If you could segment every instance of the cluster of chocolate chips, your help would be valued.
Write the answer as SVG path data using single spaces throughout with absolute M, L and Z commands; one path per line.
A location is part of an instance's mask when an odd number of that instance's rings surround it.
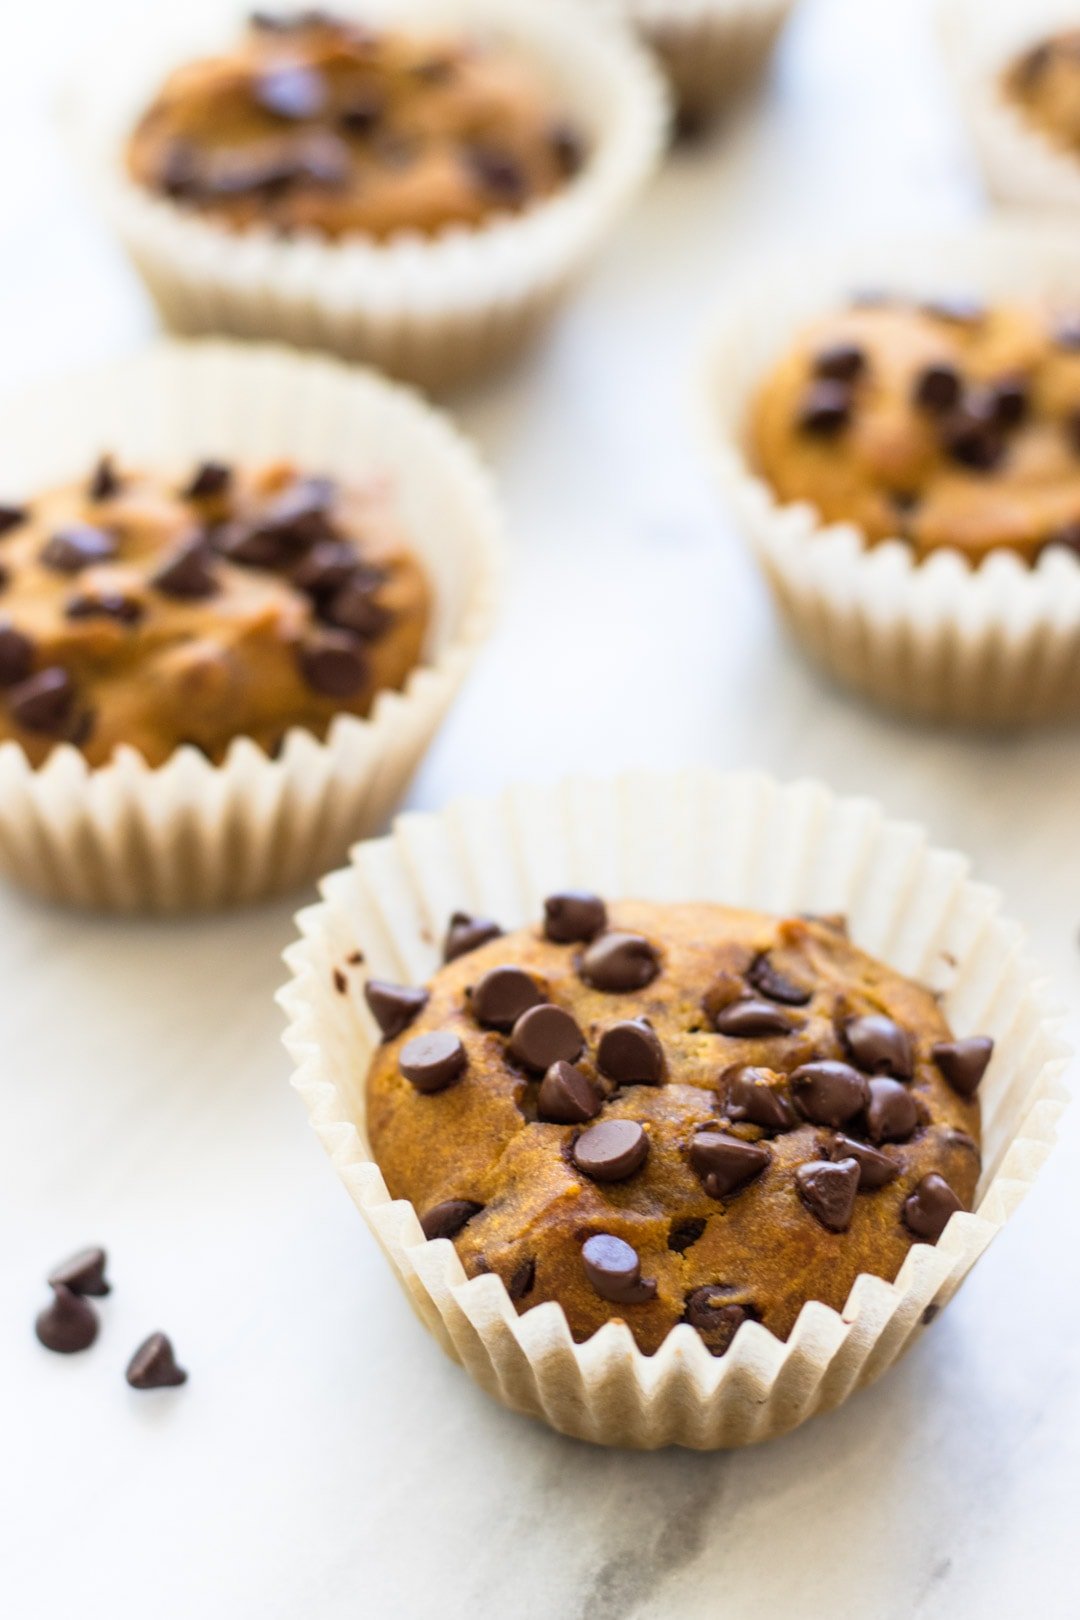
M 106 1277 L 107 1256 L 101 1247 L 90 1247 L 75 1254 L 52 1271 L 48 1279 L 53 1299 L 36 1317 L 35 1330 L 39 1343 L 54 1353 L 69 1355 L 85 1351 L 96 1341 L 99 1329 L 98 1314 L 89 1300 L 106 1296 L 112 1291 Z M 155 1332 L 140 1344 L 127 1365 L 125 1376 L 129 1385 L 140 1391 L 183 1384 L 189 1375 L 177 1364 L 171 1342 L 164 1333 Z
M 801 1062 L 789 1073 L 742 1064 L 723 1070 L 717 1085 L 718 1122 L 700 1126 L 685 1146 L 687 1160 L 707 1196 L 722 1203 L 738 1196 L 769 1169 L 773 1156 L 770 1138 L 808 1125 L 820 1128 L 817 1156 L 796 1168 L 793 1190 L 811 1216 L 832 1233 L 848 1230 L 859 1193 L 873 1193 L 897 1179 L 904 1165 L 895 1148 L 911 1140 L 927 1121 L 926 1108 L 912 1088 L 917 1059 L 910 1034 L 889 1016 L 877 1012 L 844 1017 L 836 1027 L 844 1057 Z M 579 1064 L 587 1039 L 572 1013 L 548 1001 L 538 980 L 519 966 L 499 965 L 488 969 L 467 992 L 469 1011 L 481 1027 L 505 1035 L 507 1056 L 537 1081 L 536 1118 L 575 1128 L 567 1147 L 570 1161 L 594 1183 L 624 1182 L 642 1170 L 650 1154 L 650 1136 L 636 1120 L 598 1117 L 616 1087 L 664 1084 L 669 1068 L 661 1040 L 646 1018 L 619 1020 L 602 1031 L 595 1049 L 596 1082 Z M 591 988 L 615 994 L 642 989 L 662 970 L 657 949 L 642 936 L 608 928 L 606 907 L 595 895 L 569 892 L 545 901 L 544 936 L 554 944 L 579 946 L 576 971 Z M 705 996 L 704 1011 L 716 1033 L 733 1039 L 784 1036 L 796 1030 L 814 990 L 795 981 L 766 953 L 760 953 L 743 975 L 723 974 Z M 641 1303 L 655 1295 L 655 1281 L 641 1278 L 639 1257 L 631 1246 L 610 1233 L 589 1236 L 581 1253 L 586 1275 L 601 1297 L 619 1304 Z M 470 1061 L 462 1038 L 450 1030 L 434 1030 L 405 1042 L 398 1057 L 400 1073 L 418 1092 L 435 1095 L 463 1079 Z M 942 1176 L 932 1172 L 922 1178 L 900 1207 L 900 1218 L 913 1237 L 935 1243 L 961 1202 Z M 935 1042 L 930 1055 L 946 1082 L 965 1100 L 974 1096 L 993 1052 L 989 1037 Z M 364 994 L 385 1040 L 404 1034 L 428 1000 L 425 990 L 369 980 Z M 726 1301 L 714 1290 L 700 1290 L 686 1318 L 701 1328 L 707 1319 L 725 1343 L 750 1308 Z M 502 935 L 491 920 L 455 913 L 443 949 L 447 962 Z M 483 1206 L 454 1198 L 424 1213 L 421 1223 L 426 1237 L 454 1237 Z M 670 1247 L 682 1252 L 701 1237 L 706 1222 L 694 1219 L 673 1230 Z M 751 1140 L 738 1132 L 746 1126 L 758 1133 Z
M 379 79 L 379 35 L 368 27 L 318 10 L 290 13 L 257 12 L 249 19 L 256 33 L 298 42 L 295 59 L 273 58 L 238 90 L 228 85 L 222 95 L 246 97 L 247 104 L 280 128 L 280 139 L 250 141 L 233 147 L 217 143 L 204 146 L 180 137 L 168 145 L 158 179 L 161 189 L 178 201 L 219 202 L 249 194 L 271 200 L 299 187 L 338 193 L 357 183 L 356 158 L 393 170 L 409 169 L 421 156 L 424 138 L 415 128 L 398 127 L 394 99 Z M 481 193 L 494 205 L 521 206 L 531 189 L 525 166 L 490 134 L 477 133 L 462 144 L 459 161 Z M 583 164 L 586 149 L 574 126 L 557 119 L 546 134 L 550 153 L 560 177 L 571 179 Z M 418 59 L 411 72 L 418 88 L 453 86 L 459 68 L 454 55 L 443 51 Z M 331 72 L 303 59 L 304 36 L 332 33 L 336 49 Z

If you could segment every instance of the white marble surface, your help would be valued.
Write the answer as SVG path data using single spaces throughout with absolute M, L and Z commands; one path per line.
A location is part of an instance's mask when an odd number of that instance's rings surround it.
M 879 1620 L 1076 1615 L 1073 1544 L 1080 1425 L 1074 1120 L 1035 1192 L 956 1302 L 886 1381 L 786 1441 L 741 1455 L 617 1455 L 570 1443 L 488 1403 L 415 1323 L 309 1131 L 289 1086 L 273 995 L 292 907 L 169 927 L 67 917 L 0 894 L 0 1087 L 0 1613 L 15 1619 L 375 1620 L 657 1620 L 862 1613 Z M 544 353 L 507 383 L 462 405 L 503 480 L 514 545 L 505 623 L 414 788 L 418 806 L 520 776 L 639 763 L 755 764 L 873 793 L 972 854 L 981 875 L 1001 885 L 1075 1012 L 1079 1010 L 1080 840 L 1076 810 L 1080 765 L 1070 733 L 982 741 L 889 722 L 827 688 L 786 649 L 738 537 L 723 521 L 689 433 L 684 384 L 701 318 L 730 268 L 771 242 L 793 255 L 812 237 L 964 219 L 981 201 L 935 55 L 927 0 L 806 0 L 767 97 L 724 139 L 675 161 L 616 241 Z M 0 387 L 133 343 L 152 325 L 140 292 L 75 189 L 45 128 L 52 87 L 84 37 L 124 38 L 120 21 L 160 0 L 52 0 L 10 11 L 0 63 Z M 115 1287 L 94 1353 L 64 1363 L 41 1352 L 29 1330 L 48 1264 L 90 1238 L 110 1246 Z M 120 1377 L 133 1344 L 158 1325 L 171 1331 L 193 1378 L 175 1395 L 136 1397 Z

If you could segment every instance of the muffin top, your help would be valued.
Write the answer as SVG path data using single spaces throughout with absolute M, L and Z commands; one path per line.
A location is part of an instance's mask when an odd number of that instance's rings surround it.
M 1056 144 L 1075 151 L 1080 149 L 1080 28 L 1074 28 L 1059 33 L 1036 44 L 1006 68 L 1002 82 L 1004 96 L 1044 135 Z
M 122 466 L 105 456 L 85 480 L 40 495 L 24 506 L 0 506 L 0 739 L 16 739 L 36 765 L 62 740 L 76 745 L 92 765 L 106 764 L 118 744 L 136 748 L 152 766 L 162 763 L 180 744 L 192 744 L 218 762 L 235 736 L 250 737 L 271 753 L 294 725 L 322 735 L 336 712 L 367 713 L 379 688 L 399 686 L 419 659 L 429 612 L 429 589 L 423 570 L 405 543 L 389 489 L 382 481 L 349 489 L 280 461 L 250 469 L 209 462 L 189 469 L 178 479 Z
M 926 305 L 871 294 L 844 311 L 824 316 L 802 331 L 763 381 L 752 404 L 748 426 L 751 460 L 782 501 L 808 500 L 826 522 L 855 523 L 872 542 L 899 536 L 921 556 L 949 546 L 976 563 L 999 547 L 1011 548 L 1032 563 L 1048 544 L 1080 550 L 1080 310 L 1017 303 L 993 306 L 958 297 Z
M 136 182 L 234 228 L 265 224 L 283 233 L 306 229 L 331 239 L 354 233 L 381 240 L 405 231 L 431 235 L 451 226 L 477 226 L 497 213 L 516 212 L 557 191 L 579 170 L 586 152 L 582 134 L 556 104 L 539 69 L 506 48 L 468 38 L 378 30 L 321 12 L 307 11 L 290 15 L 255 14 L 245 37 L 230 54 L 185 65 L 171 74 L 131 135 L 127 149 L 128 170 Z
M 653 1353 L 676 1323 L 689 1322 L 714 1354 L 724 1353 L 741 1322 L 751 1317 L 785 1339 L 808 1299 L 841 1308 L 860 1272 L 894 1279 L 913 1241 L 936 1241 L 953 1211 L 971 1206 L 979 1168 L 979 1107 L 974 1095 L 991 1053 L 987 1039 L 953 1040 L 935 997 L 853 947 L 840 919 L 776 918 L 710 904 L 604 903 L 595 896 L 572 892 L 547 899 L 544 925 L 505 936 L 488 920 L 455 915 L 447 937 L 446 962 L 425 990 L 368 981 L 365 997 L 384 1037 L 367 1078 L 367 1132 L 391 1195 L 413 1201 L 428 1238 L 451 1237 L 467 1274 L 498 1273 L 520 1312 L 547 1300 L 562 1305 L 575 1340 L 584 1340 L 610 1319 L 624 1319 L 642 1351 Z

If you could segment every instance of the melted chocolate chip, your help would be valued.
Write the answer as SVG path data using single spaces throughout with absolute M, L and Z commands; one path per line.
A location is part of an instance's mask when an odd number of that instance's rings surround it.
M 461 912 L 454 912 L 451 917 L 443 948 L 443 963 L 448 963 L 494 939 L 502 937 L 503 931 L 499 925 L 488 919 L 477 917 Z
M 180 1386 L 187 1381 L 188 1373 L 177 1364 L 172 1344 L 164 1333 L 156 1332 L 148 1337 L 136 1351 L 128 1364 L 125 1374 L 126 1381 L 132 1388 L 142 1391 L 166 1387 Z
M 791 1017 L 779 1007 L 769 1002 L 751 998 L 746 998 L 734 1002 L 719 1010 L 714 1017 L 714 1026 L 717 1032 L 735 1038 L 765 1037 L 790 1033 L 795 1026 Z
M 78 1296 L 104 1297 L 110 1293 L 110 1286 L 105 1276 L 107 1257 L 103 1248 L 94 1246 L 79 1251 L 54 1268 L 48 1278 L 50 1286 L 62 1285 Z
M 861 1112 L 869 1100 L 867 1079 L 848 1064 L 833 1060 L 819 1060 L 802 1065 L 790 1075 L 790 1085 L 795 1104 L 800 1113 L 812 1123 L 834 1127 L 841 1126 Z
M 516 1303 L 531 1293 L 535 1283 L 536 1263 L 535 1258 L 527 1258 L 518 1265 L 515 1269 L 506 1285 L 511 1300 Z
M 718 1356 L 727 1352 L 739 1328 L 745 1320 L 752 1319 L 751 1313 L 746 1307 L 730 1302 L 726 1296 L 728 1291 L 721 1286 L 703 1286 L 692 1291 L 686 1298 L 682 1319 L 702 1335 L 705 1339 L 712 1354 Z
M 220 588 L 212 568 L 212 554 L 204 538 L 200 536 L 183 543 L 151 578 L 150 584 L 164 595 L 181 600 L 200 600 L 214 595 Z
M 8 620 L 1 620 L 0 625 L 0 686 L 10 686 L 26 679 L 32 668 L 34 653 L 34 645 L 30 638 L 20 631 Z
M 726 1198 L 742 1190 L 765 1170 L 771 1158 L 770 1150 L 764 1146 L 712 1131 L 698 1131 L 692 1140 L 689 1155 L 691 1167 L 700 1179 L 707 1196 L 716 1199 Z
M 548 897 L 544 902 L 544 931 L 546 939 L 561 944 L 592 941 L 606 926 L 607 920 L 606 906 L 598 896 L 582 891 L 567 891 Z
M 573 1143 L 571 1155 L 578 1168 L 592 1180 L 606 1183 L 626 1180 L 644 1166 L 649 1152 L 649 1138 L 639 1123 L 625 1119 L 608 1119 L 584 1131 Z
M 742 1067 L 729 1072 L 721 1081 L 724 1112 L 733 1123 L 750 1123 L 769 1130 L 782 1131 L 790 1129 L 796 1122 L 790 1105 L 782 1089 L 783 1077 L 771 1070 L 757 1067 Z
M 112 458 L 104 454 L 97 463 L 88 486 L 88 494 L 91 501 L 105 501 L 115 496 L 121 490 L 121 482 L 116 472 Z
M 602 1106 L 602 1100 L 589 1078 L 582 1070 L 564 1061 L 554 1063 L 546 1074 L 538 1092 L 537 1105 L 538 1117 L 544 1121 L 559 1124 L 583 1124 L 596 1117 Z
M 869 1014 L 848 1019 L 843 1025 L 842 1038 L 852 1062 L 865 1073 L 892 1076 L 902 1079 L 910 1079 L 913 1073 L 914 1058 L 911 1039 L 907 1032 L 891 1018 L 882 1014 Z
M 989 1037 L 975 1036 L 958 1040 L 936 1043 L 932 1049 L 932 1057 L 950 1087 L 963 1097 L 970 1098 L 974 1096 L 990 1062 L 994 1043 Z
M 867 364 L 865 351 L 857 344 L 850 342 L 837 342 L 818 352 L 813 361 L 813 370 L 816 377 L 849 383 L 864 373 Z
M 413 1038 L 401 1050 L 399 1064 L 402 1075 L 422 1094 L 433 1094 L 444 1090 L 460 1078 L 467 1066 L 467 1054 L 459 1037 L 446 1030 L 437 1030 Z
M 477 1021 L 485 1027 L 510 1031 L 526 1011 L 544 1001 L 544 993 L 535 979 L 522 969 L 509 965 L 500 965 L 486 972 L 469 993 L 470 1008 Z
M 878 1144 L 885 1142 L 903 1142 L 909 1139 L 917 1127 L 919 1115 L 915 1097 L 901 1082 L 889 1078 L 875 1078 L 868 1083 L 870 1096 L 866 1111 L 867 1131 L 872 1141 Z
M 945 362 L 935 362 L 924 367 L 916 377 L 913 393 L 914 402 L 922 410 L 936 414 L 946 413 L 953 410 L 959 403 L 962 392 L 962 385 L 959 373 L 953 366 Z
M 831 1145 L 833 1157 L 838 1159 L 853 1158 L 859 1167 L 859 1191 L 876 1191 L 894 1180 L 900 1172 L 900 1166 L 896 1161 L 877 1149 L 856 1141 L 842 1134 L 836 1134 Z
M 364 987 L 365 1000 L 379 1028 L 384 1041 L 394 1039 L 410 1026 L 428 1001 L 428 992 L 422 988 L 397 985 L 386 981 L 368 980 Z
M 942 1177 L 934 1172 L 922 1179 L 903 1204 L 902 1215 L 904 1223 L 915 1236 L 930 1243 L 938 1242 L 952 1214 L 964 1208 L 961 1201 Z
M 97 1338 L 98 1320 L 95 1310 L 81 1297 L 62 1283 L 53 1284 L 53 1301 L 36 1317 L 35 1330 L 38 1340 L 46 1348 L 58 1354 L 73 1354 L 88 1349 Z
M 301 63 L 290 63 L 272 67 L 260 73 L 252 86 L 252 96 L 260 108 L 276 117 L 290 121 L 303 121 L 315 118 L 324 110 L 327 99 L 327 87 L 323 76 L 312 67 Z
M 71 717 L 75 698 L 73 682 L 68 672 L 60 667 L 51 667 L 41 671 L 9 689 L 8 702 L 11 715 L 16 724 L 26 730 L 49 735 L 60 735 L 65 729 Z
M 807 390 L 798 414 L 797 425 L 803 433 L 817 437 L 834 437 L 846 428 L 851 418 L 852 402 L 849 384 L 834 380 L 824 379 L 811 384 Z
M 758 992 L 769 1000 L 792 1006 L 803 1006 L 811 1000 L 812 990 L 795 982 L 775 965 L 767 954 L 763 953 L 757 957 L 751 966 L 747 975 L 750 982 Z
M 829 1231 L 838 1233 L 846 1231 L 850 1224 L 860 1180 L 860 1167 L 852 1157 L 837 1162 L 815 1161 L 799 1166 L 795 1175 L 796 1186 L 800 1197 L 812 1215 Z
M 368 661 L 356 638 L 348 632 L 332 630 L 313 633 L 299 651 L 299 661 L 302 674 L 308 685 L 321 695 L 343 700 L 355 697 L 363 689 L 369 674 Z
M 623 993 L 642 989 L 658 975 L 660 966 L 655 949 L 644 937 L 629 932 L 611 931 L 598 936 L 583 954 L 580 969 L 581 976 L 592 988 L 609 993 Z
M 644 1019 L 624 1021 L 611 1026 L 601 1037 L 597 1051 L 597 1063 L 602 1074 L 619 1084 L 659 1085 L 663 1082 L 666 1072 L 666 1062 L 662 1045 L 656 1033 Z
M 560 1007 L 544 1003 L 530 1007 L 520 1016 L 513 1026 L 509 1047 L 511 1054 L 528 1068 L 544 1074 L 553 1064 L 561 1061 L 572 1064 L 582 1052 L 585 1043 L 581 1029 L 572 1015 Z
M 232 482 L 232 468 L 225 464 L 207 460 L 198 465 L 189 482 L 182 491 L 183 498 L 190 500 L 201 500 L 220 497 L 228 491 Z
M 46 543 L 40 555 L 42 565 L 56 572 L 74 574 L 90 566 L 109 560 L 117 554 L 117 542 L 112 535 L 101 529 L 88 524 L 72 524 L 56 531 Z
M 582 1258 L 586 1276 L 597 1293 L 610 1302 L 622 1305 L 644 1303 L 654 1298 L 657 1286 L 655 1280 L 641 1280 L 640 1261 L 635 1250 L 621 1239 L 609 1234 L 595 1234 L 583 1244 Z
M 453 1239 L 474 1216 L 481 1212 L 484 1206 L 476 1202 L 460 1199 L 451 1199 L 439 1203 L 428 1210 L 421 1218 L 420 1224 L 425 1236 L 429 1241 L 442 1238 Z

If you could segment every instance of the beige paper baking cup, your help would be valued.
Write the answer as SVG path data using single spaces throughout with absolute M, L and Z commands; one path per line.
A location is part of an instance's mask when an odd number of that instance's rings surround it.
M 786 623 L 802 647 L 836 679 L 894 711 L 936 720 L 997 726 L 1080 718 L 1080 562 L 1062 548 L 1048 549 L 1033 568 L 1005 549 L 973 568 L 959 553 L 943 549 L 921 563 L 899 537 L 874 546 L 851 524 L 824 524 L 810 503 L 782 504 L 750 464 L 745 432 L 750 400 L 761 379 L 807 320 L 847 303 L 855 290 L 873 287 L 924 298 L 960 290 L 990 299 L 1041 296 L 1080 303 L 1080 243 L 1074 230 L 1052 220 L 1002 217 L 996 222 L 957 233 L 874 243 L 821 260 L 790 253 L 784 267 L 728 294 L 711 330 L 700 392 L 706 434 L 727 502 L 751 542 Z
M 285 239 L 260 227 L 234 232 L 155 196 L 127 179 L 122 152 L 128 132 L 169 68 L 227 45 L 242 20 L 183 38 L 181 17 L 164 49 L 146 53 L 138 67 L 126 63 L 119 82 L 107 62 L 68 94 L 68 121 L 102 204 L 170 327 L 183 334 L 223 333 L 325 348 L 437 390 L 498 366 L 537 332 L 652 172 L 667 134 L 665 86 L 650 60 L 625 31 L 562 0 L 364 0 L 364 17 L 486 32 L 542 65 L 557 100 L 588 134 L 592 151 L 580 175 L 555 195 L 518 216 L 501 215 L 482 227 L 450 229 L 433 239 L 406 232 L 381 245 L 358 237 L 331 244 L 310 235 Z
M 940 0 L 941 30 L 945 53 L 988 189 L 997 200 L 1008 204 L 1067 209 L 1080 209 L 1080 155 L 1056 145 L 1011 104 L 1001 90 L 1001 74 L 1028 49 L 1060 30 L 1080 26 L 1080 10 L 1074 0 Z
M 441 814 L 401 816 L 389 837 L 354 848 L 349 867 L 324 880 L 323 902 L 299 914 L 300 940 L 285 953 L 292 977 L 279 998 L 289 1020 L 285 1042 L 297 1066 L 294 1082 L 334 1165 L 420 1317 L 443 1347 L 493 1397 L 572 1436 L 604 1444 L 649 1448 L 677 1444 L 704 1449 L 739 1446 L 775 1436 L 834 1406 L 887 1369 L 918 1335 L 929 1307 L 945 1304 L 1018 1203 L 1048 1154 L 1064 1099 L 1058 1079 L 1066 1054 L 1016 925 L 1001 918 L 995 892 L 971 881 L 961 856 L 929 848 L 920 828 L 890 820 L 868 799 L 838 799 L 814 782 L 783 786 L 759 775 L 693 771 L 523 789 L 493 801 L 462 800 Z M 365 1136 L 365 1076 L 379 1036 L 362 998 L 363 975 L 420 983 L 438 967 L 436 942 L 455 907 L 495 917 L 510 929 L 538 918 L 544 895 L 567 886 L 650 900 L 705 900 L 778 912 L 846 912 L 855 943 L 939 991 L 957 1032 L 989 1032 L 997 1045 L 983 1089 L 984 1163 L 975 1213 L 954 1214 L 937 1247 L 915 1243 L 894 1283 L 861 1275 L 842 1312 L 808 1302 L 786 1344 L 755 1321 L 742 1324 L 727 1355 L 714 1359 L 691 1327 L 678 1325 L 653 1357 L 641 1354 L 624 1323 L 611 1322 L 584 1344 L 573 1344 L 562 1308 L 548 1301 L 519 1316 L 495 1274 L 468 1279 L 449 1240 L 425 1242 L 413 1205 L 390 1197 Z
M 658 55 L 671 82 L 683 118 L 703 121 L 721 112 L 759 80 L 795 0 L 616 0 L 619 7 Z
M 124 361 L 48 385 L 7 405 L 0 414 L 0 488 L 14 497 L 80 476 L 106 448 L 126 462 L 182 471 L 201 458 L 251 461 L 291 456 L 308 469 L 360 483 L 369 475 L 389 475 L 409 540 L 432 580 L 436 608 L 425 657 L 400 690 L 379 693 L 368 718 L 339 715 L 324 740 L 294 728 L 273 760 L 249 739 L 237 739 L 220 766 L 187 745 L 154 769 L 131 749 L 119 750 L 110 765 L 91 769 L 75 747 L 60 744 L 38 770 L 14 741 L 0 745 L 0 873 L 45 897 L 92 907 L 170 912 L 255 900 L 307 883 L 343 857 L 352 840 L 378 829 L 396 806 L 492 621 L 501 548 L 498 515 L 486 475 L 472 449 L 441 415 L 402 387 L 329 359 L 263 346 L 163 343 Z

